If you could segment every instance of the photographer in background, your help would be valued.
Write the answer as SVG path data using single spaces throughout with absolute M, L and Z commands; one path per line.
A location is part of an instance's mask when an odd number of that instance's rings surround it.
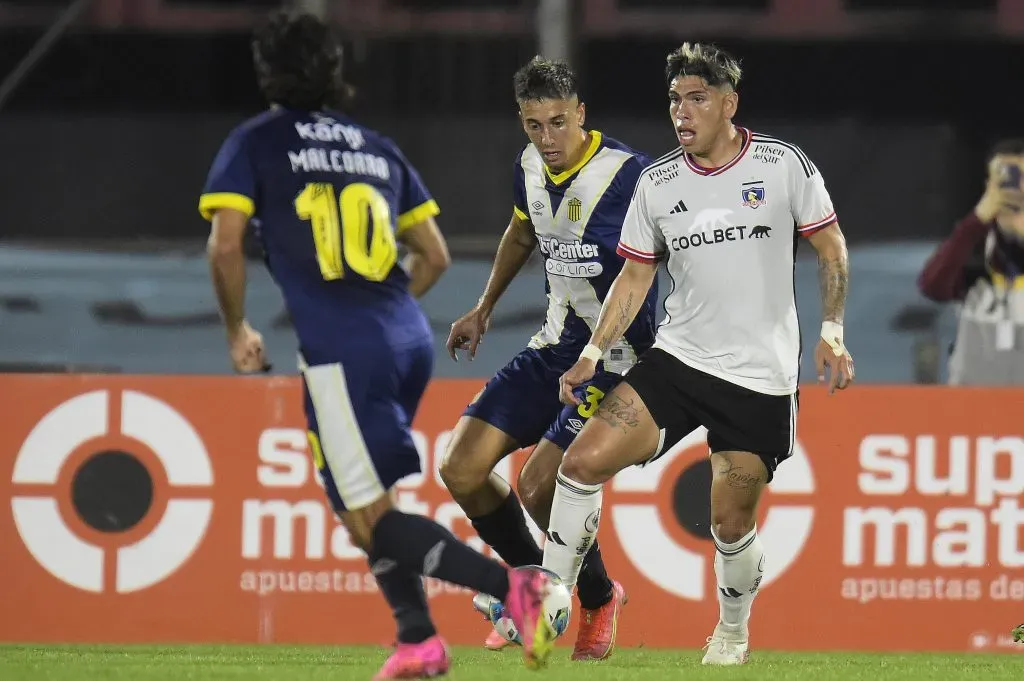
M 949 362 L 949 383 L 953 385 L 1024 385 L 1024 231 L 1024 138 L 1000 141 L 989 156 L 987 188 L 974 210 L 959 222 L 951 236 L 939 247 L 926 264 L 918 279 L 918 286 L 923 295 L 936 302 L 961 301 L 957 336 Z M 981 266 L 970 266 L 971 258 L 980 251 Z

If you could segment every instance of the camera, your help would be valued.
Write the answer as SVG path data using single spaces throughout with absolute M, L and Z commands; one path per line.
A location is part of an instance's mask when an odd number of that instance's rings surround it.
M 1020 165 L 1015 163 L 1005 163 L 1001 165 L 1000 172 L 999 187 L 1002 189 L 1024 189 L 1024 183 L 1022 183 L 1022 169 Z

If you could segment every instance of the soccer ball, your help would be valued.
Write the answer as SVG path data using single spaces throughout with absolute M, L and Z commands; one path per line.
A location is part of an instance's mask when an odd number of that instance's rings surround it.
M 569 589 L 556 573 L 539 566 L 533 566 L 547 573 L 550 580 L 548 591 L 543 600 L 544 615 L 555 632 L 556 637 L 560 637 L 568 628 L 571 616 L 572 595 Z
M 571 617 L 572 596 L 570 591 L 555 573 L 540 566 L 528 566 L 536 569 L 544 571 L 550 579 L 548 591 L 543 602 L 543 613 L 558 638 L 567 630 Z M 518 629 L 510 618 L 502 614 L 494 619 L 493 625 L 495 629 L 502 637 L 511 642 L 521 644 L 521 640 Z

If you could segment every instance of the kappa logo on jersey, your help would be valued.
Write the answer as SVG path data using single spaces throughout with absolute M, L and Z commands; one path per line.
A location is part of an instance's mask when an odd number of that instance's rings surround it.
M 365 145 L 365 138 L 362 131 L 357 127 L 342 124 L 329 117 L 318 115 L 317 123 L 309 122 L 295 122 L 295 129 L 301 140 L 314 141 L 344 143 L 352 150 L 357 150 Z
M 753 183 L 745 183 L 741 192 L 743 201 L 742 205 L 750 208 L 755 209 L 766 203 L 765 196 L 765 190 L 761 181 Z
M 603 265 L 599 262 L 586 262 L 600 257 L 600 249 L 598 245 L 580 241 L 562 242 L 555 238 L 537 235 L 540 249 L 545 258 L 545 269 L 548 274 L 577 278 L 587 278 L 600 275 L 603 271 Z

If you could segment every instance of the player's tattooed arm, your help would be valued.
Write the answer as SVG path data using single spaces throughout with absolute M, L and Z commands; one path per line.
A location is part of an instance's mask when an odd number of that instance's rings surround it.
M 629 291 L 625 299 L 616 301 L 615 308 L 610 315 L 613 320 L 614 326 L 601 336 L 595 334 L 593 343 L 605 351 L 611 347 L 625 332 L 636 315 L 635 303 L 636 295 L 634 291 Z
M 612 285 L 602 307 L 597 326 L 590 341 L 604 352 L 620 339 L 634 319 L 652 284 L 657 271 L 657 263 L 650 264 L 627 260 Z
M 834 224 L 808 237 L 817 252 L 819 277 L 821 291 L 823 312 L 823 320 L 843 324 L 849 281 L 849 264 L 848 253 L 844 236 L 838 224 Z

